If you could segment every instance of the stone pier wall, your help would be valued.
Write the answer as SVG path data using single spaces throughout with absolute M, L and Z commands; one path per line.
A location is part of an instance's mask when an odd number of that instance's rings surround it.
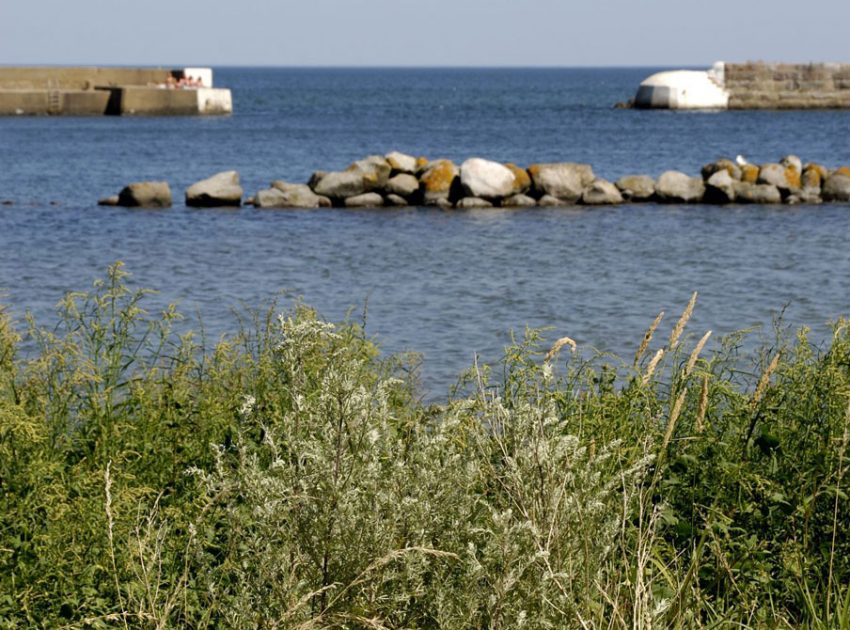
M 725 63 L 725 88 L 730 93 L 729 109 L 805 109 L 850 108 L 850 64 L 825 63 L 801 64 L 760 63 Z
M 188 68 L 180 70 L 156 68 L 50 67 L 0 67 L 0 115 L 61 115 L 84 116 L 119 115 L 155 115 L 159 116 L 232 114 L 232 98 L 229 90 L 212 88 L 212 71 L 207 68 Z M 203 86 L 193 86 L 187 89 L 168 89 L 164 87 L 170 79 L 181 79 L 184 75 L 202 79 Z

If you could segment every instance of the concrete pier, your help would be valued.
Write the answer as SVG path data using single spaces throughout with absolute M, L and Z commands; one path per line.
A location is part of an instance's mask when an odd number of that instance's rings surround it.
M 642 82 L 634 99 L 634 107 L 648 109 L 829 109 L 850 108 L 850 64 L 826 63 L 795 64 L 754 62 L 750 63 L 729 63 L 719 62 L 707 71 L 669 71 L 653 75 Z
M 213 88 L 211 68 L 164 69 L 160 68 L 49 67 L 0 67 L 0 115 L 57 115 L 80 116 L 115 115 L 146 115 L 161 116 L 184 115 L 219 115 L 232 113 L 232 97 L 229 89 Z

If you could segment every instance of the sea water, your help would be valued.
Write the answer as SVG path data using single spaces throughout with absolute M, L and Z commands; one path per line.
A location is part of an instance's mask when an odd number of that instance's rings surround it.
M 587 356 L 597 351 L 631 355 L 657 312 L 667 310 L 669 327 L 694 290 L 701 294 L 690 329 L 696 336 L 713 329 L 716 339 L 741 328 L 767 329 L 780 312 L 787 327 L 810 325 L 818 339 L 827 339 L 829 322 L 850 313 L 850 207 L 844 205 L 757 207 L 637 205 L 603 208 L 449 211 L 422 208 L 374 210 L 204 210 L 184 208 L 181 194 L 189 184 L 222 170 L 238 169 L 248 195 L 278 179 L 305 182 L 314 170 L 344 169 L 353 159 L 394 150 L 457 161 L 476 156 L 522 164 L 549 161 L 588 161 L 603 178 L 676 169 L 697 175 L 701 165 L 718 157 L 742 154 L 754 162 L 775 161 L 788 153 L 832 166 L 850 163 L 850 112 L 682 112 L 615 110 L 611 106 L 632 96 L 640 80 L 658 69 L 300 69 L 224 68 L 215 70 L 216 83 L 233 89 L 235 114 L 221 118 L 0 118 L 0 199 L 14 202 L 0 207 L 0 298 L 18 319 L 28 309 L 46 326 L 56 322 L 54 306 L 66 291 L 85 289 L 115 261 L 123 260 L 135 286 L 157 288 L 152 308 L 176 301 L 192 323 L 200 319 L 209 341 L 236 329 L 234 310 L 263 306 L 282 296 L 281 309 L 299 297 L 330 320 L 361 319 L 386 353 L 421 352 L 425 395 L 439 398 L 478 354 L 483 361 L 496 361 L 513 333 L 528 327 L 547 327 L 547 339 L 570 335 Z M 133 181 L 169 180 L 177 203 L 169 210 L 134 210 L 97 207 L 96 201 Z

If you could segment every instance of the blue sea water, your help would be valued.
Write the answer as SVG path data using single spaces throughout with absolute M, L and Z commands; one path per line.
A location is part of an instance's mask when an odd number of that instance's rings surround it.
M 224 68 L 216 70 L 216 82 L 233 90 L 235 114 L 221 118 L 0 118 L 0 199 L 14 202 L 0 208 L 0 294 L 16 317 L 29 308 L 45 325 L 55 321 L 53 308 L 65 291 L 87 288 L 114 260 L 124 261 L 136 285 L 159 289 L 153 305 L 177 300 L 186 315 L 201 317 L 209 338 L 236 329 L 233 309 L 266 304 L 284 291 L 296 295 L 334 321 L 367 310 L 367 329 L 388 353 L 411 350 L 423 353 L 422 381 L 429 396 L 439 397 L 478 353 L 485 360 L 497 360 L 512 330 L 521 332 L 526 325 L 551 327 L 548 337 L 571 335 L 587 353 L 599 350 L 631 355 L 656 313 L 680 311 L 694 290 L 701 296 L 691 328 L 695 335 L 711 328 L 717 337 L 741 328 L 768 325 L 780 310 L 789 326 L 810 325 L 824 339 L 828 322 L 850 312 L 850 207 L 838 205 L 782 207 L 633 206 L 599 209 L 441 211 L 433 209 L 280 211 L 187 209 L 179 202 L 185 186 L 221 170 L 237 169 L 249 194 L 277 179 L 305 181 L 314 170 L 340 169 L 359 157 L 393 150 L 460 161 L 473 155 L 522 164 L 562 160 L 590 162 L 598 175 L 611 180 L 628 173 L 659 174 L 668 168 L 697 173 L 701 165 L 718 157 L 744 154 L 753 162 L 774 161 L 789 153 L 830 165 L 850 164 L 850 112 L 679 112 L 616 110 L 611 105 L 629 98 L 649 69 L 304 69 Z M 96 200 L 142 179 L 168 179 L 178 201 L 172 210 L 146 211 L 96 207 Z

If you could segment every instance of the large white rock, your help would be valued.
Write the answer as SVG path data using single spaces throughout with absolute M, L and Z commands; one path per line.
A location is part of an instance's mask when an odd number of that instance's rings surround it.
M 120 191 L 116 201 L 116 205 L 128 207 L 158 207 L 163 208 L 172 206 L 172 197 L 169 184 L 163 181 L 147 181 L 145 182 L 138 182 L 130 184 Z
M 528 171 L 533 183 L 534 188 L 541 197 L 550 196 L 566 202 L 573 203 L 580 199 L 585 188 L 591 184 L 595 179 L 592 168 L 589 164 L 566 163 L 549 163 L 547 164 L 534 164 L 528 167 Z
M 684 173 L 676 171 L 667 171 L 660 176 L 656 184 L 656 194 L 661 201 L 673 203 L 693 203 L 701 201 L 705 191 L 705 186 L 701 177 L 691 177 Z
M 479 158 L 471 158 L 462 163 L 460 170 L 460 181 L 465 193 L 468 197 L 484 199 L 499 199 L 513 194 L 515 175 L 509 168 L 499 163 Z
M 389 152 L 384 158 L 394 171 L 402 173 L 414 174 L 417 170 L 417 161 L 416 157 L 398 152 L 398 151 Z
M 186 205 L 192 207 L 201 207 L 240 206 L 243 192 L 240 182 L 239 174 L 235 171 L 225 171 L 204 180 L 197 182 L 188 188 L 185 193 Z

